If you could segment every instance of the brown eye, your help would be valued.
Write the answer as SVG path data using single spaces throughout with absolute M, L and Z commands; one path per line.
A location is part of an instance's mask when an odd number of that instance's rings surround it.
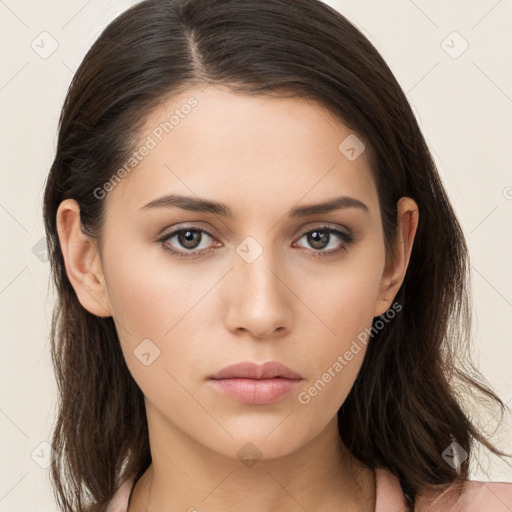
M 332 235 L 325 230 L 315 230 L 310 232 L 306 235 L 308 243 L 315 249 L 324 249 L 327 245 Z
M 355 237 L 351 234 L 346 233 L 338 229 L 327 226 L 322 226 L 306 232 L 302 234 L 301 238 L 305 237 L 308 244 L 313 250 L 311 251 L 314 256 L 329 256 L 347 250 L 350 245 L 354 243 Z M 335 247 L 328 250 L 324 250 L 331 245 Z M 336 245 L 336 239 L 338 239 L 338 243 Z
M 195 256 L 199 252 L 205 252 L 209 247 L 200 247 L 201 243 L 207 238 L 214 239 L 209 233 L 202 229 L 198 228 L 182 228 L 174 231 L 163 237 L 158 241 L 162 242 L 164 249 L 181 257 Z M 176 242 L 170 243 L 173 238 L 176 238 Z
M 177 239 L 180 244 L 184 247 L 188 249 L 195 249 L 202 238 L 202 233 L 198 231 L 190 230 L 182 231 L 177 232 Z

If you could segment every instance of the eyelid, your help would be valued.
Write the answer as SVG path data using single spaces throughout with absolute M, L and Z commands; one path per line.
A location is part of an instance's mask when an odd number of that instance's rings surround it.
M 209 223 L 203 223 L 207 225 L 207 227 L 201 226 L 202 222 L 198 221 L 191 221 L 189 222 L 179 223 L 176 225 L 164 227 L 156 236 L 159 238 L 166 237 L 171 234 L 176 234 L 177 230 L 178 231 L 189 229 L 192 230 L 203 231 L 211 236 L 214 236 L 211 234 L 218 231 Z
M 317 231 L 325 231 L 338 237 L 342 241 L 342 245 L 340 248 L 332 250 L 332 249 L 327 251 L 310 249 L 309 251 L 313 253 L 313 255 L 320 256 L 324 255 L 327 256 L 348 250 L 349 246 L 353 245 L 356 241 L 356 236 L 349 230 L 344 230 L 338 227 L 339 226 L 334 227 L 326 224 L 321 225 L 309 228 L 302 232 L 302 233 L 297 240 L 299 240 L 304 236 L 312 232 Z
M 304 235 L 316 230 L 331 230 L 339 232 L 348 237 L 352 236 L 352 231 L 344 226 L 337 225 L 332 225 L 328 222 L 321 223 L 312 223 L 311 227 L 304 228 L 299 236 L 300 237 L 304 236 Z

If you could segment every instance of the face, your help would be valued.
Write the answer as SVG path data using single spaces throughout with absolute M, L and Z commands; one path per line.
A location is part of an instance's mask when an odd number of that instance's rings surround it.
M 353 385 L 366 351 L 364 331 L 372 326 L 372 319 L 390 308 L 407 266 L 407 254 L 388 272 L 377 192 L 365 151 L 354 145 L 354 135 L 340 120 L 335 121 L 320 105 L 304 100 L 239 95 L 211 85 L 205 89 L 191 89 L 169 99 L 149 116 L 137 146 L 137 164 L 120 181 L 106 186 L 106 213 L 100 258 L 104 290 L 103 309 L 113 315 L 128 368 L 145 395 L 148 416 L 215 451 L 234 458 L 245 442 L 252 442 L 266 457 L 279 457 L 308 443 L 332 421 Z M 301 376 L 289 392 L 266 403 L 250 403 L 222 394 L 209 378 L 226 366 L 245 361 L 260 363 L 277 360 Z M 347 198 L 332 209 L 307 208 L 343 197 Z M 222 204 L 194 210 L 200 200 Z M 172 194 L 176 199 L 156 201 Z

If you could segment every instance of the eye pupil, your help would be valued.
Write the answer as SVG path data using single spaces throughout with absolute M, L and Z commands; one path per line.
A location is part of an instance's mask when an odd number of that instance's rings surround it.
M 311 243 L 312 246 L 317 249 L 322 249 L 328 244 L 323 242 L 328 241 L 329 235 L 326 231 L 314 230 L 308 236 L 308 243 Z
M 197 241 L 201 239 L 201 233 L 197 231 L 189 230 L 185 230 L 178 233 L 178 238 L 179 242 L 182 246 L 190 249 L 194 249 L 197 245 Z

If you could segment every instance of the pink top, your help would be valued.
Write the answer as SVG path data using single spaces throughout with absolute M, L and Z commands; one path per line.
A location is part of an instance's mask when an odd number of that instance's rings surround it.
M 466 485 L 465 489 L 457 501 L 454 496 L 443 495 L 438 502 L 434 503 L 435 499 L 439 498 L 439 494 L 433 493 L 422 496 L 416 500 L 415 512 L 512 512 L 512 483 L 498 482 L 487 482 L 469 481 Z M 408 508 L 398 478 L 384 468 L 377 468 L 375 472 L 376 476 L 376 507 L 375 512 L 407 512 Z M 124 482 L 118 490 L 109 504 L 106 512 L 127 512 L 128 505 L 133 479 Z

